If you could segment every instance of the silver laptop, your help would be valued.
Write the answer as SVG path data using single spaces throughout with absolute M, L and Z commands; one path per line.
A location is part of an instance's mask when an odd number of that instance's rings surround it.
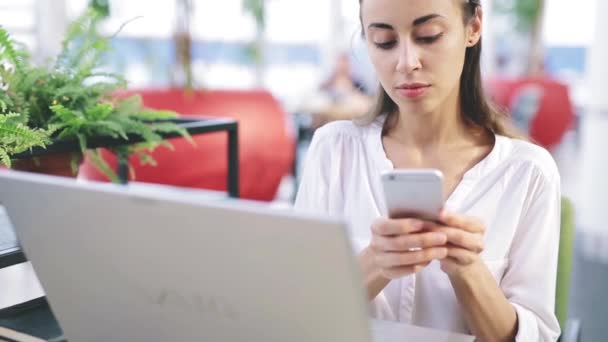
M 374 331 L 376 341 L 420 340 L 412 336 L 440 341 L 472 341 L 472 338 L 394 324 L 382 323 L 371 328 L 361 280 L 342 221 L 301 215 L 287 210 L 271 209 L 265 204 L 236 200 L 190 191 L 146 191 L 108 184 L 79 182 L 69 179 L 0 170 L 0 204 L 5 206 L 18 237 L 41 282 L 53 310 L 68 340 L 73 341 L 330 341 L 371 342 Z

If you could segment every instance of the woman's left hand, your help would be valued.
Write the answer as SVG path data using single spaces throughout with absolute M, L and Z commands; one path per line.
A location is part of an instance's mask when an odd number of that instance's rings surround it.
M 441 269 L 449 276 L 464 276 L 471 270 L 482 264 L 480 254 L 484 249 L 483 239 L 485 231 L 485 227 L 482 222 L 476 219 L 443 211 L 440 216 L 441 223 L 434 227 L 433 231 L 443 232 L 447 236 L 448 244 L 448 257 L 440 261 Z

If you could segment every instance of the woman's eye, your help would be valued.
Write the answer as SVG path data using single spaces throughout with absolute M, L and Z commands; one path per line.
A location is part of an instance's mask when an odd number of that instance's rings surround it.
M 390 49 L 395 46 L 396 42 L 397 41 L 387 41 L 389 42 L 374 43 L 378 48 L 386 50 Z
M 444 33 L 440 33 L 438 34 L 433 36 L 429 36 L 421 37 L 416 38 L 416 40 L 422 43 L 426 44 L 430 44 L 436 42 L 443 34 Z

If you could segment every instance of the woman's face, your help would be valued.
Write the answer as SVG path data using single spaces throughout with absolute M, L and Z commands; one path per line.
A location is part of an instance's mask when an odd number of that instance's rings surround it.
M 432 112 L 450 100 L 457 106 L 459 82 L 464 63 L 466 48 L 477 44 L 481 31 L 481 13 L 466 27 L 463 22 L 463 8 L 464 0 L 363 0 L 361 6 L 362 24 L 371 60 L 374 66 L 381 84 L 387 93 L 402 111 L 416 114 Z

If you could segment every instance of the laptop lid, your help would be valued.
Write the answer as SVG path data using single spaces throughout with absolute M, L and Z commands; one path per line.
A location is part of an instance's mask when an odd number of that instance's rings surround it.
M 371 341 L 363 287 L 347 237 L 344 223 L 337 220 L 305 216 L 286 210 L 277 210 L 260 203 L 201 196 L 202 192 L 162 192 L 140 191 L 109 184 L 77 182 L 71 179 L 0 170 L 0 202 L 6 209 L 26 254 L 33 265 L 68 340 L 75 341 L 323 341 Z

